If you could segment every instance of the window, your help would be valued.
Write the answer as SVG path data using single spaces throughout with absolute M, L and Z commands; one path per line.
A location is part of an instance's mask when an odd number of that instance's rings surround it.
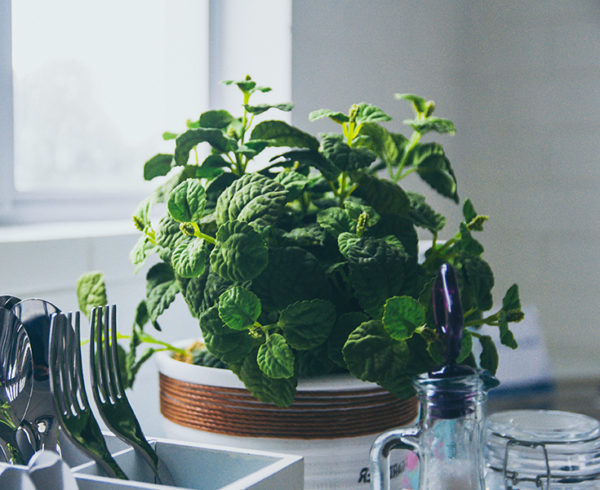
M 155 183 L 144 185 L 141 175 L 143 163 L 158 152 L 172 152 L 172 142 L 162 142 L 161 135 L 164 131 L 183 132 L 186 119 L 198 117 L 201 112 L 211 107 L 226 108 L 238 114 L 240 98 L 219 83 L 222 79 L 241 78 L 249 73 L 263 84 L 272 86 L 277 101 L 290 101 L 291 94 L 291 0 L 85 0 L 0 0 L 0 224 L 52 221 L 128 218 L 137 204 Z
M 19 221 L 31 221 L 30 213 L 43 213 L 64 204 L 70 208 L 81 208 L 85 217 L 97 207 L 108 208 L 132 202 L 121 217 L 131 213 L 131 206 L 145 193 L 141 173 L 143 163 L 157 152 L 172 150 L 160 137 L 164 131 L 183 131 L 186 119 L 197 117 L 208 105 L 208 0 L 98 0 L 82 2 L 75 0 L 0 0 L 2 41 L 1 56 L 3 67 L 0 83 L 3 99 L 0 127 L 12 126 L 11 143 L 6 137 L 0 144 L 10 150 L 2 157 L 4 221 L 17 214 Z M 7 80 L 5 67 L 7 59 L 12 61 L 12 80 Z M 8 96 L 12 91 L 12 109 Z

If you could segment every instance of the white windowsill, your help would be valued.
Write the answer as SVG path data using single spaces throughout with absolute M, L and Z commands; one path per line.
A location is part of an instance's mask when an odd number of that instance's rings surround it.
M 33 224 L 0 226 L 0 243 L 7 243 L 30 242 L 54 240 L 64 240 L 80 238 L 101 237 L 131 235 L 138 233 L 131 220 L 113 220 L 111 221 L 77 222 L 43 223 Z

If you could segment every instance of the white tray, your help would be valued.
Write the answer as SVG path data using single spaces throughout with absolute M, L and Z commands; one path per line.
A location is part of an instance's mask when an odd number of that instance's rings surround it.
M 81 490 L 112 489 L 119 490 L 144 488 L 157 490 L 169 488 L 215 490 L 267 489 L 278 490 L 284 488 L 292 490 L 303 489 L 303 459 L 299 456 L 202 444 L 173 441 L 168 439 L 156 438 L 149 441 L 171 472 L 176 486 L 170 486 L 155 484 L 153 474 L 143 460 L 130 447 L 113 453 L 114 458 L 131 480 L 127 481 L 104 477 L 95 462 L 88 462 L 71 468 Z
M 107 445 L 114 458 L 130 480 L 122 480 L 106 477 L 94 462 L 90 461 L 83 453 L 61 437 L 61 450 L 63 459 L 70 467 L 80 490 L 174 489 L 231 490 L 253 489 L 268 490 L 278 490 L 282 489 L 299 490 L 304 489 L 304 464 L 301 456 L 205 444 L 175 441 L 161 438 L 153 438 L 148 441 L 171 472 L 176 486 L 154 484 L 154 474 L 143 460 L 128 446 L 112 435 L 105 434 Z M 14 465 L 17 470 L 27 473 L 29 467 Z M 6 464 L 0 462 L 0 474 Z

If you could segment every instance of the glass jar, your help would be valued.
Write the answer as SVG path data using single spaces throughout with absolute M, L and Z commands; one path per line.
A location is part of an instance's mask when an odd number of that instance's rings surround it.
M 515 490 L 538 489 L 600 489 L 600 422 L 594 418 L 579 414 L 559 411 L 537 410 L 513 410 L 493 414 L 487 419 L 484 432 L 485 444 L 484 451 L 486 488 L 490 490 L 507 489 Z
M 484 408 L 487 397 L 487 389 L 496 384 L 495 379 L 477 372 L 472 374 L 444 377 L 437 377 L 426 374 L 416 377 L 413 383 L 418 395 L 420 404 L 420 412 L 417 427 L 393 429 L 379 436 L 372 446 L 371 455 L 372 488 L 377 489 L 389 488 L 389 454 L 392 449 L 408 449 L 417 454 L 419 461 L 419 490 L 484 490 L 482 447 L 482 432 Z

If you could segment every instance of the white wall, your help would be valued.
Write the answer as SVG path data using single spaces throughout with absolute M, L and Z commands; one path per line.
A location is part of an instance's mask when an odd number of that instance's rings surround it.
M 333 124 L 307 123 L 307 113 L 323 106 L 344 111 L 351 103 L 366 100 L 379 105 L 400 121 L 410 113 L 391 97 L 396 92 L 413 92 L 436 100 L 439 116 L 452 118 L 458 127 L 456 136 L 441 138 L 457 175 L 461 199 L 470 196 L 479 212 L 491 215 L 483 237 L 487 258 L 496 274 L 497 300 L 513 281 L 520 285 L 523 302 L 538 306 L 556 377 L 596 375 L 600 372 L 600 331 L 597 327 L 600 237 L 599 217 L 600 205 L 600 6 L 599 2 L 553 0 L 486 2 L 467 0 L 380 0 L 374 1 L 306 0 L 293 2 L 293 100 L 297 103 L 293 122 L 304 127 L 333 130 Z M 454 205 L 436 198 L 438 209 Z M 446 227 L 448 235 L 455 231 L 455 218 Z M 447 210 L 456 218 L 459 210 Z

